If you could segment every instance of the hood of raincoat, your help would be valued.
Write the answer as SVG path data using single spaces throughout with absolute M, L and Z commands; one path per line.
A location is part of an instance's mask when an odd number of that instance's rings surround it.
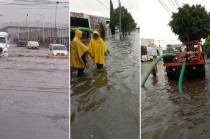
M 81 39 L 82 35 L 82 31 L 78 30 L 76 30 L 75 33 L 75 37 L 79 39 Z
M 96 41 L 93 37 L 91 40 L 89 44 L 88 43 L 89 52 L 94 56 L 93 63 L 93 64 L 100 63 L 98 64 L 103 64 L 103 66 L 105 66 L 106 58 L 105 54 L 108 49 L 105 43 L 101 37 L 99 36 L 97 40 Z M 93 31 L 95 32 L 92 34 L 97 34 L 99 35 L 97 31 Z
M 71 63 L 71 67 L 80 68 L 84 68 L 86 65 L 82 58 L 82 57 L 88 49 L 87 46 L 86 46 L 82 43 L 80 39 L 81 39 L 82 33 L 80 30 L 76 30 L 75 32 L 75 36 L 72 42 L 71 43 L 72 47 L 71 45 L 71 56 L 70 54 L 71 59 L 70 57 Z
M 99 36 L 99 34 L 96 30 L 95 32 L 94 30 L 93 35 L 96 34 Z

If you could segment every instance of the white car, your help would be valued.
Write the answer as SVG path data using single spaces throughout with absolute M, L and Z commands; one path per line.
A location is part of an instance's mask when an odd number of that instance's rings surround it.
M 141 61 L 145 62 L 149 60 L 148 59 L 147 55 L 142 55 L 141 57 Z
M 67 58 L 68 56 L 68 54 L 66 46 L 62 44 L 50 44 L 49 48 L 50 50 L 49 56 L 52 57 L 60 57 Z
M 39 43 L 36 41 L 28 41 L 28 44 L 27 42 L 26 48 L 30 48 L 29 49 L 33 48 L 38 49 L 39 47 Z
M 8 57 L 8 46 L 9 48 L 8 40 L 8 36 L 7 32 L 0 32 L 0 57 L 3 56 Z

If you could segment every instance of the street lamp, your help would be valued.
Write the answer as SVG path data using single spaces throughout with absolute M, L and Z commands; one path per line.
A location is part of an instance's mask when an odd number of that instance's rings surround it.
M 27 41 L 29 41 L 29 29 L 27 21 L 28 14 L 26 14 L 26 22 L 27 34 Z
M 57 10 L 57 4 L 59 4 L 59 1 L 56 2 L 55 15 L 55 37 L 57 37 L 57 31 L 56 26 L 56 22 Z
M 43 30 L 42 34 L 43 33 L 42 37 L 43 39 L 43 43 L 44 41 L 44 21 L 43 24 Z M 40 14 L 39 15 L 44 18 L 46 16 L 44 16 Z

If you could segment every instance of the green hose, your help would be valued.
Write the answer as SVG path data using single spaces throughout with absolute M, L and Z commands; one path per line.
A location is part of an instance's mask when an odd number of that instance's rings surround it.
M 167 54 L 163 54 L 158 57 L 153 64 L 146 74 L 144 78 L 141 83 L 141 87 L 144 87 L 144 85 L 146 82 L 146 81 L 148 78 L 150 74 L 159 61 L 164 57 L 173 56 L 174 56 L 175 58 L 176 54 L 170 53 L 165 53 Z
M 184 60 L 183 59 L 181 72 L 179 78 L 178 89 L 179 93 L 183 93 L 183 79 L 186 65 L 186 60 Z

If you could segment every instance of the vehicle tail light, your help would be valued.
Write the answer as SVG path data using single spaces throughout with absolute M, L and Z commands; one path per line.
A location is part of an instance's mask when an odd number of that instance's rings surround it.
M 171 70 L 175 71 L 177 69 L 174 68 Z
M 193 69 L 194 70 L 197 68 L 194 66 Z

